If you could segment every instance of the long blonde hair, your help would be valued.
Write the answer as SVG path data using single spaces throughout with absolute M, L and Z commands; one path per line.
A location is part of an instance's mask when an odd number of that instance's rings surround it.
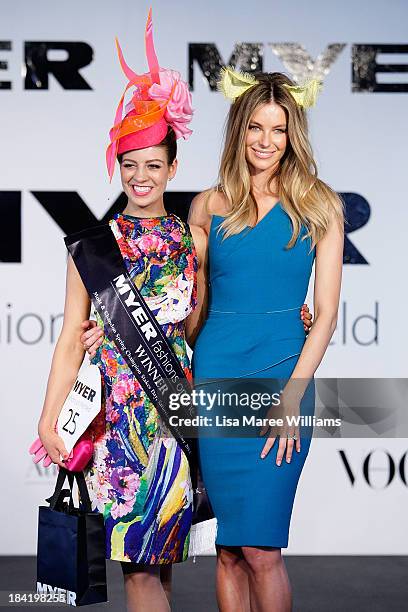
M 326 184 L 318 178 L 317 168 L 309 141 L 306 113 L 295 101 L 291 94 L 283 85 L 295 85 L 290 79 L 282 73 L 274 73 L 255 75 L 259 83 L 246 91 L 231 106 L 227 120 L 224 149 L 221 160 L 218 183 L 215 190 L 224 194 L 228 201 L 229 210 L 220 227 L 224 232 L 224 238 L 240 232 L 249 225 L 250 221 L 257 218 L 257 204 L 251 192 L 250 175 L 245 155 L 245 145 L 248 126 L 254 113 L 260 106 L 273 101 L 284 109 L 287 118 L 288 144 L 277 173 L 271 176 L 268 182 L 269 190 L 274 177 L 277 181 L 279 198 L 292 223 L 293 233 L 287 247 L 293 247 L 304 225 L 308 232 L 303 238 L 311 237 L 312 248 L 324 235 L 334 214 L 339 223 L 343 224 L 343 204 L 338 195 Z

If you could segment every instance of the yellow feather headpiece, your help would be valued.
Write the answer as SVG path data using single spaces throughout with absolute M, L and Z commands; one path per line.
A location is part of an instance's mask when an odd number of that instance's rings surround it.
M 292 96 L 295 100 L 298 105 L 303 108 L 308 108 L 314 106 L 316 103 L 317 98 L 322 88 L 322 83 L 317 79 L 310 79 L 302 85 L 298 85 L 292 86 L 284 84 L 283 86 L 290 92 Z
M 229 66 L 221 68 L 220 78 L 217 84 L 218 90 L 223 93 L 227 99 L 234 101 L 249 89 L 260 83 L 253 75 L 236 70 Z M 317 79 L 309 79 L 302 85 L 296 85 L 292 86 L 284 84 L 283 86 L 290 92 L 297 104 L 301 107 L 306 109 L 315 105 L 318 95 L 322 88 L 322 83 Z
M 220 74 L 220 78 L 217 84 L 218 90 L 222 92 L 226 98 L 233 101 L 253 86 L 259 84 L 253 75 L 235 70 L 232 67 L 228 66 L 222 68 Z

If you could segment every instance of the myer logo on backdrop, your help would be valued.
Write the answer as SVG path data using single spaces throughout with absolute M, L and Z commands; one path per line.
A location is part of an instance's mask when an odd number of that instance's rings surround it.
M 108 221 L 114 213 L 122 211 L 126 207 L 127 200 L 124 194 L 120 194 L 116 200 L 105 213 L 102 218 L 98 219 L 77 192 L 61 191 L 30 191 L 41 206 L 51 217 L 63 233 L 67 235 Z M 7 224 L 3 224 L 0 229 L 0 262 L 9 263 L 22 263 L 22 218 L 21 203 L 22 195 L 20 191 L 0 191 L 0 212 L 1 218 L 7 218 Z M 360 194 L 346 192 L 339 194 L 344 202 L 347 221 L 345 228 L 345 236 L 343 260 L 344 264 L 369 264 L 368 260 L 355 246 L 348 237 L 351 233 L 366 225 L 370 217 L 370 206 L 367 200 Z M 186 217 L 191 200 L 198 192 L 169 192 L 165 194 L 165 208 L 176 213 L 182 217 Z
M 199 69 L 208 83 L 210 91 L 214 91 L 221 67 L 226 63 L 249 72 L 263 71 L 267 48 L 276 55 L 293 77 L 300 80 L 311 75 L 324 79 L 346 45 L 342 43 L 329 44 L 315 60 L 300 43 L 236 43 L 227 62 L 221 55 L 215 43 L 188 43 L 190 88 L 194 89 L 194 70 Z M 25 41 L 24 46 L 24 90 L 49 90 L 49 75 L 53 76 L 64 90 L 92 90 L 91 86 L 79 71 L 93 61 L 93 49 L 88 43 L 81 41 Z M 376 75 L 383 72 L 390 73 L 408 72 L 408 66 L 397 64 L 380 64 L 379 54 L 408 54 L 408 45 L 380 44 L 352 44 L 351 49 L 352 79 L 352 91 L 389 92 L 408 92 L 408 83 L 377 83 Z M 113 213 L 123 210 L 127 200 L 122 193 L 101 219 L 97 218 L 77 192 L 59 191 L 31 191 L 32 195 L 51 217 L 64 234 L 69 234 L 108 220 Z M 61 320 L 61 313 L 43 316 L 34 312 L 15 312 L 15 305 L 8 303 L 3 316 L 0 312 L 0 342 L 10 344 L 14 341 L 32 345 L 45 341 L 54 342 Z M 20 191 L 2 191 L 0 195 L 0 215 L 8 220 L 7 227 L 3 224 L 0 230 L 0 261 L 6 263 L 22 263 L 21 203 L 22 195 Z M 370 217 L 370 205 L 362 195 L 353 193 L 340 193 L 345 205 L 347 221 L 343 260 L 345 264 L 369 264 L 367 258 L 349 239 L 350 234 L 367 224 Z M 345 345 L 347 336 L 364 345 L 377 343 L 378 305 L 376 301 L 374 314 L 375 332 L 368 340 L 365 334 L 362 340 L 357 329 L 364 317 L 368 320 L 368 314 L 358 312 L 347 333 L 345 304 L 342 320 L 341 343 Z M 184 217 L 195 193 L 175 192 L 166 194 L 166 207 Z M 7 54 L 13 52 L 12 40 L 0 41 L 0 72 L 8 69 Z M 0 80 L 0 89 L 9 90 L 14 87 L 10 80 Z
M 77 192 L 53 191 L 32 191 L 31 194 L 55 222 L 56 231 L 70 234 L 108 221 L 114 213 L 122 211 L 126 204 L 126 197 L 122 192 L 101 218 L 96 217 Z M 28 345 L 35 345 L 41 342 L 54 343 L 59 333 L 62 321 L 62 313 L 41 314 L 36 312 L 20 312 L 14 303 L 0 304 L 0 344 L 10 344 L 17 342 Z M 364 346 L 378 343 L 379 302 L 375 301 L 366 312 L 356 312 L 352 310 L 352 304 L 342 303 L 336 334 L 331 343 L 344 345 L 351 341 Z M 22 194 L 18 191 L 0 191 L 0 215 L 8 220 L 7 225 L 3 224 L 0 228 L 0 261 L 4 263 L 22 263 Z M 350 240 L 349 235 L 367 224 L 370 217 L 370 205 L 363 196 L 353 193 L 340 193 L 345 205 L 346 219 L 343 264 L 370 264 L 365 255 Z M 186 218 L 190 203 L 196 192 L 165 192 L 165 208 Z
M 330 43 L 315 60 L 300 43 L 252 43 L 242 42 L 236 44 L 228 61 L 224 61 L 215 43 L 207 43 L 188 43 L 189 71 L 190 88 L 194 89 L 194 62 L 197 62 L 212 91 L 215 91 L 220 69 L 224 65 L 228 64 L 249 72 L 262 71 L 265 52 L 268 48 L 279 58 L 284 66 L 297 81 L 312 75 L 323 80 L 346 45 L 342 43 Z M 91 86 L 79 71 L 92 62 L 94 53 L 92 46 L 83 41 L 25 41 L 23 55 L 24 90 L 49 90 L 49 75 L 53 76 L 64 90 L 92 90 Z M 351 44 L 352 92 L 408 92 L 408 83 L 382 83 L 377 81 L 377 73 L 399 73 L 408 72 L 408 65 L 377 62 L 378 55 L 408 54 L 408 44 Z M 13 51 L 13 45 L 11 40 L 0 41 L 0 70 L 7 70 L 8 66 L 7 55 Z M 0 83 L 0 90 L 12 90 L 12 81 L 3 79 Z
M 212 91 L 216 91 L 219 74 L 222 66 L 226 64 L 237 67 L 249 73 L 263 71 L 263 61 L 266 55 L 265 51 L 268 47 L 279 58 L 286 69 L 296 81 L 301 82 L 306 78 L 312 76 L 318 78 L 323 82 L 333 64 L 346 46 L 342 43 L 329 44 L 315 60 L 300 43 L 240 43 L 236 44 L 230 57 L 229 61 L 225 62 L 214 43 L 189 43 L 189 79 L 190 87 L 194 90 L 194 61 L 198 64 Z M 408 54 L 408 45 L 394 44 L 352 44 L 351 48 L 352 92 L 408 92 L 408 82 L 385 83 L 377 82 L 377 73 L 396 73 L 408 72 L 408 64 L 384 64 L 376 61 L 379 55 Z

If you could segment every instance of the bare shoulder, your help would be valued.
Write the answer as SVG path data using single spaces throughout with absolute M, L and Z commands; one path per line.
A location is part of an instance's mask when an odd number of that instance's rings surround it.
M 227 201 L 224 195 L 220 191 L 215 188 L 212 188 L 204 191 L 196 195 L 191 202 L 189 214 L 189 223 L 196 225 L 204 229 L 208 233 L 212 215 L 217 215 L 224 216 L 227 212 Z

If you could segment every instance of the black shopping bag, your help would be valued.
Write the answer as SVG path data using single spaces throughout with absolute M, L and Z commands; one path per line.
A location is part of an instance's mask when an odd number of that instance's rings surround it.
M 40 506 L 39 514 L 37 560 L 37 592 L 54 594 L 64 598 L 67 604 L 78 606 L 107 601 L 105 546 L 105 528 L 102 514 L 91 512 L 91 504 L 83 472 L 72 473 L 60 468 L 54 493 L 48 500 L 50 506 Z M 74 478 L 77 482 L 80 495 L 80 508 L 74 508 L 72 493 Z M 67 476 L 70 488 L 62 489 Z M 68 496 L 69 502 L 64 501 Z

